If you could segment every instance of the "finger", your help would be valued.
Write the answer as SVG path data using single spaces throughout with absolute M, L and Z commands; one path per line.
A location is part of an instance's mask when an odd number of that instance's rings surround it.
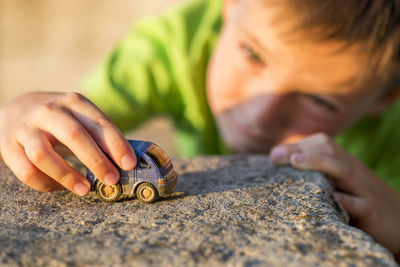
M 24 149 L 20 144 L 16 143 L 10 143 L 3 148 L 1 152 L 8 156 L 4 158 L 6 164 L 13 172 L 20 181 L 32 188 L 39 191 L 46 192 L 55 191 L 64 189 L 64 187 L 48 176 L 42 172 L 35 166 L 33 165 L 27 157 Z
M 44 134 L 38 131 L 36 131 L 29 135 L 25 135 L 25 138 L 22 138 L 21 143 L 24 147 L 28 159 L 41 171 L 69 190 L 81 196 L 85 195 L 89 192 L 91 185 L 86 179 L 64 161 L 53 149 L 49 141 L 44 138 Z
M 329 184 L 333 190 L 336 190 L 337 187 L 335 182 L 334 179 L 333 179 L 330 177 L 326 177 Z
M 290 164 L 290 159 L 291 155 L 296 153 L 300 153 L 303 151 L 302 150 L 298 143 L 294 144 L 280 145 L 276 147 L 275 147 L 271 150 L 270 157 L 271 161 L 276 164 Z
M 350 195 L 340 192 L 336 191 L 335 193 L 334 191 L 334 196 L 335 200 L 341 204 L 344 209 L 348 212 L 351 217 L 361 219 L 359 218 L 364 218 L 369 215 L 371 211 L 371 207 L 368 203 L 368 201 L 360 197 Z
M 321 154 L 332 155 L 336 153 L 339 146 L 334 142 L 330 136 L 324 133 L 315 133 L 303 139 L 298 143 L 301 148 L 305 151 L 310 152 L 316 152 Z
M 117 183 L 119 179 L 119 172 L 116 168 L 101 150 L 86 130 L 68 111 L 53 104 L 47 104 L 42 108 L 47 109 L 42 113 L 47 115 L 46 120 L 40 119 L 34 124 L 44 131 L 50 133 L 60 142 L 69 148 L 83 164 L 87 166 L 104 184 L 111 185 Z M 28 140 L 24 143 L 30 142 Z
M 328 175 L 333 181 L 334 179 L 336 185 L 343 190 L 350 193 L 355 193 L 356 183 L 356 178 L 353 171 L 351 162 L 340 159 L 336 157 L 320 154 L 300 154 L 296 153 L 290 156 L 291 165 L 296 168 L 303 170 L 314 170 L 322 172 Z
M 288 143 L 279 145 L 272 149 L 271 155 L 271 159 L 277 163 L 288 164 L 291 155 L 295 153 L 310 153 L 312 152 L 320 154 L 332 155 L 336 154 L 341 151 L 339 147 L 327 134 L 323 133 L 316 133 L 305 138 L 301 136 L 303 138 L 296 137 L 299 141 L 295 143 Z
M 100 147 L 109 155 L 110 155 L 114 162 L 123 169 L 128 170 L 132 170 L 136 165 L 137 160 L 134 151 L 118 128 L 108 119 L 106 115 L 87 99 L 79 94 L 73 93 L 69 95 L 68 102 L 68 107 L 71 113 L 86 129 Z

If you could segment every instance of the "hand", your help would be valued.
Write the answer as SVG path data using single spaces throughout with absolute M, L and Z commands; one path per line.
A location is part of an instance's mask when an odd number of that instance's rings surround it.
M 296 143 L 279 145 L 273 148 L 270 155 L 272 161 L 276 164 L 289 164 L 296 168 L 304 170 L 313 170 L 320 171 L 324 173 L 333 180 L 336 187 L 334 195 L 336 199 L 349 214 L 351 218 L 351 223 L 355 226 L 370 234 L 375 240 L 388 248 L 399 260 L 400 254 L 400 195 L 386 184 L 376 175 L 354 156 L 349 154 L 332 140 L 328 135 L 319 133 L 310 136 Z
M 80 161 L 84 164 L 104 183 L 109 185 L 117 183 L 120 173 L 103 152 L 107 153 L 120 167 L 126 170 L 134 169 L 136 162 L 135 153 L 116 126 L 96 107 L 89 100 L 77 93 L 31 93 L 17 98 L 0 109 L 0 151 L 4 161 L 20 180 L 27 185 L 39 191 L 52 191 L 66 188 L 79 195 L 84 196 L 90 189 L 90 183 L 80 174 L 68 165 L 60 155 L 55 152 L 54 146 L 59 143 L 63 144 L 75 154 Z

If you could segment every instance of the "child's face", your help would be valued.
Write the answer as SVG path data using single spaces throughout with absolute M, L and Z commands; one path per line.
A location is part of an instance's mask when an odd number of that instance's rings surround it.
M 377 81 L 357 79 L 366 63 L 366 57 L 354 48 L 343 49 L 340 42 L 316 42 L 307 37 L 307 33 L 293 30 L 294 26 L 298 19 L 295 15 L 285 10 L 284 4 L 267 5 L 260 0 L 226 0 L 224 10 L 225 22 L 218 44 L 212 57 L 208 71 L 207 84 L 207 92 L 209 103 L 223 138 L 232 149 L 238 152 L 268 152 L 272 146 L 291 138 L 318 132 L 325 132 L 333 136 L 353 123 L 376 106 L 382 94 L 376 88 Z

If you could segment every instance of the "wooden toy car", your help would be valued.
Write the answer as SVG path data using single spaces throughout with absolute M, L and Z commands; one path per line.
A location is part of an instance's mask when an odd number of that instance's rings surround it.
M 155 201 L 160 197 L 165 197 L 171 194 L 175 191 L 177 183 L 177 174 L 174 169 L 169 157 L 160 147 L 153 143 L 145 141 L 127 140 L 135 151 L 137 159 L 137 165 L 133 170 L 129 171 L 122 170 L 114 163 L 120 173 L 120 179 L 117 184 L 110 186 L 103 184 L 88 168 L 86 171 L 86 177 L 90 182 L 92 186 L 92 192 L 94 189 L 100 199 L 107 202 L 112 202 L 117 201 L 122 194 L 129 197 L 136 196 L 140 202 L 147 203 L 151 203 Z

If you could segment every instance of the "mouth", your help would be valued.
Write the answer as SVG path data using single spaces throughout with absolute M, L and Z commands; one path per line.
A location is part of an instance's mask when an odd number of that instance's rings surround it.
M 261 136 L 258 134 L 254 133 L 250 127 L 246 126 L 245 126 L 234 119 L 232 119 L 232 123 L 236 129 L 240 132 L 240 134 L 246 137 L 246 138 L 258 143 L 264 144 L 269 143 L 269 139 L 263 136 Z

